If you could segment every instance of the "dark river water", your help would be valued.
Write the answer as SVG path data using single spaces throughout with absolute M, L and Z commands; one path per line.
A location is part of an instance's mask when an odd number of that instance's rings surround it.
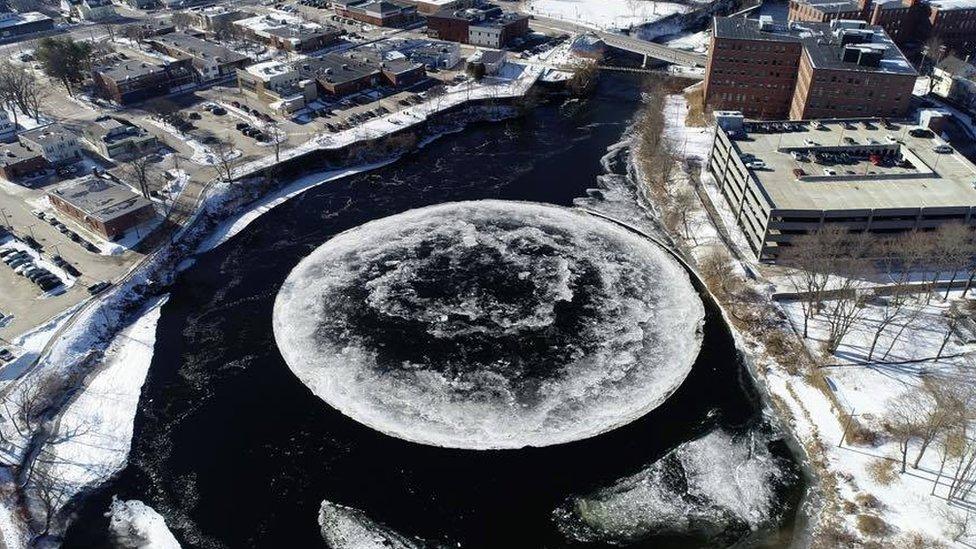
M 619 141 L 639 103 L 639 83 L 620 76 L 602 80 L 595 98 L 581 107 L 549 102 L 520 119 L 478 124 L 439 140 L 385 168 L 314 188 L 267 213 L 227 243 L 203 255 L 175 281 L 159 322 L 155 353 L 138 412 L 129 465 L 121 474 L 83 502 L 65 543 L 68 548 L 109 546 L 105 514 L 112 496 L 141 500 L 160 512 L 184 547 L 323 547 L 317 516 L 322 499 L 354 507 L 400 533 L 459 547 L 481 548 L 606 547 L 568 541 L 553 524 L 552 511 L 570 495 L 585 493 L 635 472 L 684 441 L 718 426 L 737 433 L 763 423 L 759 399 L 715 308 L 706 303 L 705 340 L 698 361 L 684 384 L 665 404 L 632 424 L 584 441 L 538 449 L 498 451 L 463 451 L 413 444 L 378 433 L 333 410 L 298 381 L 281 358 L 271 330 L 272 306 L 279 287 L 296 263 L 335 234 L 377 218 L 436 203 L 492 198 L 568 205 L 597 186 L 607 148 Z M 799 492 L 795 486 L 782 495 L 780 519 L 761 544 L 778 547 L 788 535 Z M 704 540 L 652 538 L 634 541 L 632 547 L 695 547 L 728 543 Z

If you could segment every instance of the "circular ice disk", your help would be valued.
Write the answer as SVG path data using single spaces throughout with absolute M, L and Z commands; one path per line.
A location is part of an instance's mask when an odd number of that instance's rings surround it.
M 520 202 L 478 201 L 431 206 L 373 221 L 338 235 L 315 250 L 292 270 L 278 293 L 273 312 L 274 337 L 288 366 L 315 395 L 346 415 L 380 432 L 419 443 L 466 449 L 498 449 L 559 444 L 594 436 L 635 420 L 663 403 L 685 380 L 701 348 L 704 306 L 683 267 L 662 247 L 612 223 L 568 208 Z

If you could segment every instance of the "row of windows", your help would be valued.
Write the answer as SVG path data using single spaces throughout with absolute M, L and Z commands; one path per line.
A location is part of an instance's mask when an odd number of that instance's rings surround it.
M 783 53 L 787 52 L 787 46 L 784 44 L 772 42 L 773 43 L 756 44 L 750 43 L 729 43 L 722 41 L 717 41 L 717 49 L 726 49 L 738 51 L 776 52 Z
M 752 71 L 714 68 L 711 72 L 714 74 L 722 74 L 746 76 L 767 77 L 784 77 L 783 73 L 780 71 Z M 787 73 L 785 77 L 792 79 L 794 75 Z

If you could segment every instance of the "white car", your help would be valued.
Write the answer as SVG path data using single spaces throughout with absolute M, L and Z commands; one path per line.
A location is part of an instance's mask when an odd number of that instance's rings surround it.
M 824 167 L 823 172 L 825 176 L 833 176 L 837 175 L 837 173 L 834 169 L 830 168 L 825 168 Z
M 750 169 L 762 169 L 766 168 L 765 162 L 761 160 L 754 160 L 746 163 L 746 167 Z

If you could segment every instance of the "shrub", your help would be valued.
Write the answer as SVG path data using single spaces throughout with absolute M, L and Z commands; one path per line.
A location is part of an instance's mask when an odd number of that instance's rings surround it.
M 895 482 L 898 478 L 897 468 L 898 466 L 896 462 L 886 459 L 877 459 L 867 466 L 868 473 L 874 481 L 883 486 L 887 486 Z
M 858 530 L 865 535 L 873 537 L 880 537 L 886 535 L 889 531 L 889 526 L 884 520 L 877 516 L 873 515 L 862 514 L 857 516 L 856 522 Z

